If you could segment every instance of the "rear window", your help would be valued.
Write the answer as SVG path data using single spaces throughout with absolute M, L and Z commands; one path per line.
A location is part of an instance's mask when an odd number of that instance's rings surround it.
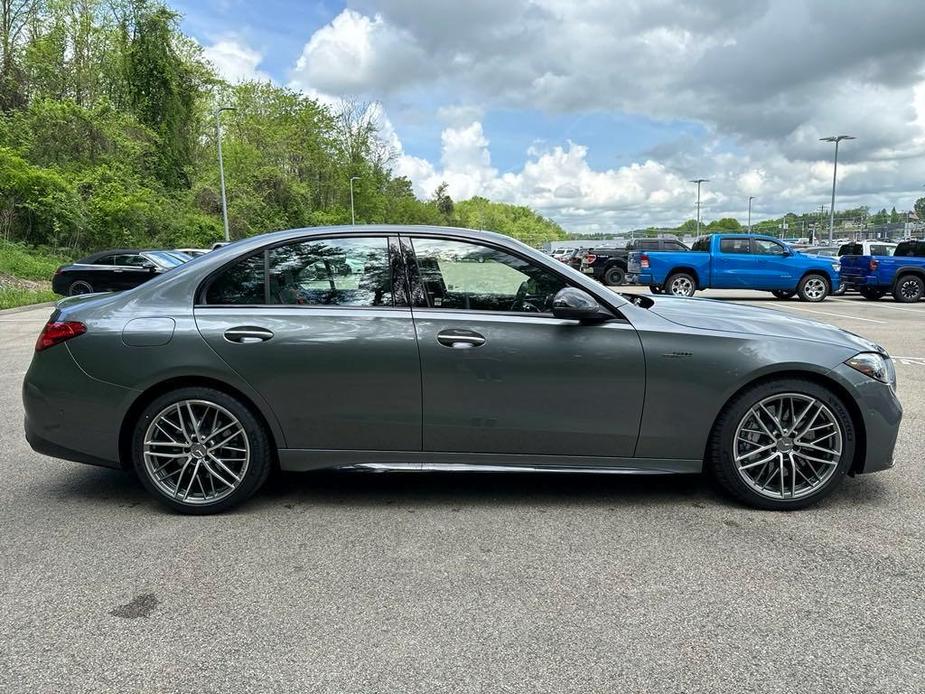
M 921 257 L 925 256 L 925 242 L 912 240 L 900 242 L 894 253 L 895 256 L 917 257 Z
M 892 247 L 884 244 L 872 244 L 870 247 L 870 254 L 876 256 L 890 256 L 892 253 Z
M 732 254 L 748 254 L 750 251 L 748 238 L 722 238 L 720 241 L 720 252 Z
M 848 243 L 841 246 L 838 251 L 838 256 L 853 255 L 863 255 L 863 246 L 859 243 Z

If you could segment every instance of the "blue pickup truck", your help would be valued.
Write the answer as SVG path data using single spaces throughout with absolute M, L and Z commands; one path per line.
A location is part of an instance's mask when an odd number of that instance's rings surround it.
M 892 256 L 848 255 L 841 257 L 841 280 L 857 289 L 864 298 L 876 301 L 889 292 L 897 302 L 908 303 L 918 302 L 925 294 L 925 240 L 906 240 L 899 243 Z
M 788 299 L 797 294 L 801 300 L 812 302 L 822 301 L 839 287 L 840 260 L 830 257 L 806 255 L 798 252 L 773 237 L 745 234 L 721 234 L 702 237 L 696 240 L 689 252 L 633 252 L 629 254 L 627 279 L 638 284 L 648 285 L 653 292 L 690 297 L 699 289 L 722 288 L 768 290 L 781 299 Z

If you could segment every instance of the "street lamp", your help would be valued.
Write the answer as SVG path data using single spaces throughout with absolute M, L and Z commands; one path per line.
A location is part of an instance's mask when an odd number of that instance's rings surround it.
M 700 236 L 701 220 L 701 184 L 710 180 L 701 178 L 699 179 L 693 179 L 689 181 L 697 184 L 697 235 Z
M 839 135 L 820 138 L 820 141 L 831 142 L 835 143 L 835 150 L 833 170 L 833 180 L 831 201 L 830 210 L 829 243 L 833 243 L 834 231 L 834 214 L 836 186 L 837 164 L 839 142 L 843 140 L 850 140 L 857 139 L 853 136 L 847 135 Z
M 355 225 L 354 195 L 353 190 L 353 183 L 355 180 L 359 180 L 360 176 L 354 176 L 350 178 L 350 195 L 351 213 L 352 225 Z
M 752 201 L 757 196 L 748 196 L 748 230 L 750 234 L 752 230 L 751 217 Z
M 230 107 L 219 107 L 215 109 L 216 131 L 218 154 L 218 159 L 220 174 L 221 196 L 224 234 L 224 238 L 226 242 L 230 241 L 229 230 L 224 172 L 223 168 L 222 145 L 220 116 L 223 111 L 233 111 L 237 109 Z

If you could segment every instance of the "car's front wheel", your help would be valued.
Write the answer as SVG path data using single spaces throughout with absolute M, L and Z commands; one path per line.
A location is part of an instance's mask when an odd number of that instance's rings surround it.
M 211 388 L 190 387 L 178 389 L 158 397 L 144 408 L 135 426 L 132 451 L 134 467 L 143 484 L 158 500 L 176 510 L 187 514 L 207 514 L 227 510 L 252 496 L 266 480 L 271 467 L 271 446 L 263 425 L 245 404 L 226 393 Z
M 819 302 L 824 300 L 830 293 L 830 285 L 827 278 L 819 274 L 811 273 L 802 278 L 799 283 L 797 289 L 797 294 L 801 300 L 809 302 Z
M 665 283 L 664 288 L 665 293 L 675 296 L 686 297 L 693 297 L 697 287 L 696 280 L 689 273 L 679 272 L 671 275 Z
M 843 480 L 853 459 L 856 436 L 852 419 L 841 399 L 827 388 L 812 381 L 788 378 L 758 384 L 734 398 L 726 407 L 718 419 L 711 435 L 707 465 L 709 472 L 728 493 L 750 506 L 771 510 L 793 510 L 813 504 L 830 494 Z

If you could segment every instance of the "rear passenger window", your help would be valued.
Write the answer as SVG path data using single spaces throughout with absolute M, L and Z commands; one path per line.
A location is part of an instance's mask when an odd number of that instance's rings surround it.
M 269 299 L 271 304 L 323 305 L 369 307 L 393 305 L 392 273 L 389 258 L 388 238 L 384 237 L 363 238 L 313 239 L 274 248 L 269 251 Z
M 260 305 L 265 304 L 264 281 L 264 252 L 236 262 L 225 270 L 212 281 L 206 293 L 206 303 L 212 305 Z
M 925 243 L 922 243 L 914 241 L 906 241 L 899 243 L 894 253 L 895 256 L 902 256 L 911 257 L 925 255 Z
M 722 238 L 720 241 L 720 252 L 732 254 L 748 254 L 750 251 L 748 238 Z

